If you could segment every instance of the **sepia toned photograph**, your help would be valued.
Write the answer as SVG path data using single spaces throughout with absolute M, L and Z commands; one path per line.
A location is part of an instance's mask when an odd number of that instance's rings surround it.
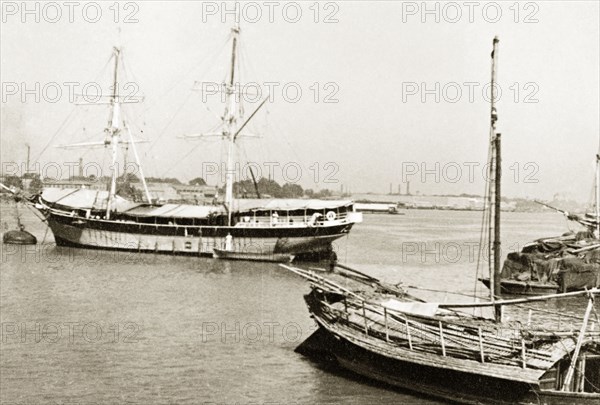
M 600 404 L 600 3 L 596 1 L 284 1 L 116 0 L 76 1 L 0 0 L 0 236 L 0 404 L 204 404 L 208 405 L 527 404 L 533 405 Z

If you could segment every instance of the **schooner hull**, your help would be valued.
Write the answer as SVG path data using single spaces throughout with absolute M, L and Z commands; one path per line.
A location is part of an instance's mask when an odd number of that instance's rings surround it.
M 212 256 L 215 248 L 220 249 L 225 247 L 227 234 L 232 236 L 232 250 L 236 252 L 267 255 L 280 254 L 301 255 L 331 250 L 333 241 L 346 235 L 353 224 L 336 225 L 325 227 L 270 228 L 264 227 L 249 228 L 218 226 L 189 226 L 159 225 L 123 222 L 106 220 L 84 219 L 50 212 L 47 217 L 49 227 L 53 233 L 57 245 L 86 248 L 137 251 L 142 252 Z

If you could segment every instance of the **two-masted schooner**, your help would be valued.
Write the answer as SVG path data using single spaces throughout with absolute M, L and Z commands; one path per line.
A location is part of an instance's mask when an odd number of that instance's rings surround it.
M 238 26 L 232 29 L 232 52 L 230 70 L 225 88 L 226 108 L 222 120 L 222 131 L 220 135 L 228 149 L 225 201 L 220 205 L 158 204 L 152 201 L 141 170 L 140 172 L 147 202 L 135 202 L 119 196 L 117 192 L 117 156 L 121 144 L 131 145 L 139 165 L 139 158 L 130 128 L 122 117 L 121 110 L 126 101 L 119 93 L 117 85 L 121 50 L 116 47 L 113 52 L 114 64 L 113 91 L 109 98 L 110 116 L 105 146 L 112 149 L 113 172 L 108 190 L 74 189 L 46 189 L 31 201 L 45 217 L 58 245 L 93 248 L 120 249 L 148 252 L 201 255 L 213 255 L 216 249 L 242 259 L 246 253 L 255 258 L 263 256 L 267 259 L 274 255 L 317 256 L 321 253 L 330 254 L 333 241 L 348 234 L 354 224 L 362 221 L 362 214 L 355 212 L 353 201 L 342 201 L 307 199 L 235 199 L 233 192 L 233 154 L 235 142 L 247 123 L 263 105 L 264 100 L 254 113 L 243 122 L 237 122 L 235 90 L 237 42 L 240 31 Z M 126 133 L 130 140 L 122 139 Z

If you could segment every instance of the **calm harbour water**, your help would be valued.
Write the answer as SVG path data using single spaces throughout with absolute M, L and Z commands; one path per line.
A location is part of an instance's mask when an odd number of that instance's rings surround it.
M 2 245 L 0 279 L 0 318 L 2 325 L 0 353 L 0 403 L 224 403 L 386 404 L 397 403 L 428 404 L 437 402 L 368 382 L 341 372 L 332 372 L 295 353 L 293 349 L 316 329 L 302 300 L 309 287 L 305 281 L 273 264 L 219 261 L 203 258 L 57 248 L 49 231 L 42 245 L 23 247 Z M 473 294 L 477 254 L 474 246 L 479 240 L 481 212 L 412 211 L 405 215 L 365 214 L 365 221 L 354 228 L 350 235 L 336 244 L 339 260 L 385 280 L 434 289 Z M 565 221 L 559 214 L 504 213 L 502 242 L 506 252 L 519 249 L 523 243 L 540 237 L 557 235 L 569 229 Z M 29 212 L 20 208 L 26 228 L 43 241 L 46 228 Z M 550 308 L 581 315 L 587 301 L 578 298 Z M 14 229 L 14 207 L 2 207 L 2 230 Z M 410 289 L 428 299 L 433 293 Z

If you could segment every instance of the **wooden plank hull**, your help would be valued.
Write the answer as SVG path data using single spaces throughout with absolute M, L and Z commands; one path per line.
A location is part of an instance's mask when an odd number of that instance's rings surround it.
M 599 404 L 600 394 L 572 393 L 544 390 L 527 383 L 486 376 L 468 372 L 437 367 L 435 360 L 428 365 L 413 362 L 408 359 L 404 360 L 392 359 L 365 349 L 331 332 L 321 325 L 319 329 L 297 348 L 296 351 L 317 361 L 334 363 L 343 368 L 368 379 L 384 383 L 396 388 L 435 397 L 454 402 L 469 404 L 580 404 L 584 405 Z
M 335 361 L 338 365 L 359 375 L 403 389 L 431 396 L 468 404 L 487 403 L 506 404 L 518 402 L 519 398 L 525 395 L 528 389 L 527 385 L 477 376 L 451 370 L 440 370 L 433 365 L 427 366 L 406 361 L 394 360 L 366 350 L 339 337 L 330 333 L 327 329 L 321 327 L 305 342 L 299 347 L 298 351 L 317 360 Z M 509 398 L 503 399 L 503 392 L 511 394 Z
M 511 324 L 447 311 L 440 304 L 424 302 L 403 292 L 394 292 L 375 279 L 361 278 L 336 270 L 333 277 L 318 277 L 312 273 L 285 266 L 313 282 L 311 292 L 304 297 L 311 316 L 320 328 L 295 350 L 300 353 L 320 361 L 328 361 L 359 375 L 400 388 L 455 402 L 470 404 L 556 404 L 561 403 L 600 404 L 600 393 L 596 388 L 600 383 L 600 336 L 592 333 L 581 340 L 570 332 L 529 337 Z M 569 378 L 572 355 L 580 359 L 575 367 L 577 378 Z M 566 392 L 556 390 L 565 386 Z
M 581 288 L 574 287 L 575 283 L 570 281 L 569 275 L 564 275 L 558 279 L 558 282 L 522 281 L 510 279 L 501 279 L 501 291 L 503 294 L 514 295 L 523 295 L 534 296 L 550 294 L 554 294 L 560 292 L 565 292 L 569 291 L 580 290 Z M 590 280 L 588 283 L 588 288 L 591 288 L 600 286 L 600 274 L 596 275 L 591 275 Z M 479 279 L 486 287 L 490 288 L 490 282 L 489 278 Z

